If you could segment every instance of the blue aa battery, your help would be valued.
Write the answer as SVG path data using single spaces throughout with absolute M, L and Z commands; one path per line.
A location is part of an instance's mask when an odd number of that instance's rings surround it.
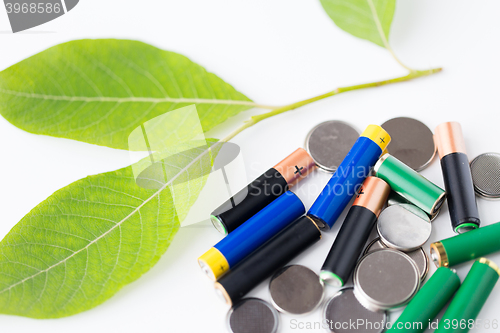
M 305 213 L 305 207 L 299 198 L 292 191 L 287 191 L 272 202 L 228 235 L 198 259 L 199 264 L 203 270 L 211 279 L 216 280 L 254 251 L 299 217 Z
M 331 228 L 367 176 L 369 176 L 371 169 L 375 164 L 391 140 L 390 136 L 382 127 L 375 125 L 369 125 L 355 143 L 340 165 L 309 210 L 307 214 L 323 223 L 326 227 Z

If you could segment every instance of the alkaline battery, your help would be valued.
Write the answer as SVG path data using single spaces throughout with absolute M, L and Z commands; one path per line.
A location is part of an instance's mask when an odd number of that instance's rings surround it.
M 394 191 L 431 216 L 435 216 L 439 211 L 446 197 L 445 191 L 425 178 L 408 166 L 390 154 L 385 154 L 379 159 L 374 168 L 376 176 L 386 181 Z
M 270 239 L 300 216 L 304 214 L 305 210 L 304 206 L 300 199 L 291 191 L 287 191 L 247 221 L 205 253 L 198 260 L 201 268 L 212 280 L 216 280 L 264 243 Z
M 215 284 L 216 291 L 229 305 L 234 304 L 261 282 L 272 275 L 275 271 L 287 263 L 321 238 L 321 233 L 319 228 L 315 221 L 307 216 L 302 216 L 283 230 L 240 263 L 227 274 L 218 280 Z
M 421 333 L 425 331 L 430 323 L 438 314 L 451 298 L 460 286 L 460 280 L 457 274 L 451 269 L 444 267 L 440 267 L 436 271 L 423 287 L 419 291 L 407 306 L 403 312 L 387 332 Z
M 446 122 L 437 126 L 435 132 L 435 138 L 436 144 L 440 158 L 446 192 L 448 197 L 448 204 L 451 221 L 453 229 L 456 233 L 463 233 L 479 227 L 480 222 L 474 190 L 474 187 L 468 158 L 466 154 L 465 144 L 460 123 L 454 122 Z
M 479 258 L 472 266 L 462 285 L 461 285 L 443 316 L 435 333 L 452 332 L 456 332 L 465 333 L 469 331 L 471 327 L 475 327 L 475 321 L 482 308 L 499 278 L 500 270 L 496 264 L 485 258 Z
M 489 225 L 436 242 L 431 244 L 430 254 L 432 259 L 438 267 L 442 266 L 446 267 L 455 265 L 481 257 L 495 252 L 500 251 L 500 222 Z
M 253 181 L 245 188 L 241 190 L 215 210 L 210 217 L 212 223 L 217 230 L 224 234 L 230 233 L 265 207 L 299 181 L 305 177 L 317 167 L 310 155 L 303 148 L 298 148 L 297 150 Z
M 358 139 L 315 201 L 307 214 L 311 216 L 326 228 L 331 228 L 365 179 L 370 173 L 372 168 L 389 143 L 391 139 L 389 135 L 382 127 L 375 125 L 369 125 Z
M 338 287 L 344 286 L 347 280 L 353 271 L 373 228 L 390 192 L 390 186 L 382 179 L 375 177 L 368 177 L 363 183 L 354 202 L 347 215 L 325 261 L 320 272 L 320 278 L 326 283 Z

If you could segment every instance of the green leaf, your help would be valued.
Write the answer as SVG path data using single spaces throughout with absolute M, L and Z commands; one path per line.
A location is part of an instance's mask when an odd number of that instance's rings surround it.
M 178 177 L 170 180 L 159 189 L 147 189 L 137 186 L 131 167 L 89 177 L 78 181 L 58 191 L 36 207 L 19 222 L 0 243 L 0 313 L 39 318 L 54 318 L 72 315 L 97 306 L 112 296 L 122 287 L 138 278 L 155 264 L 166 250 L 179 227 L 180 216 L 186 213 L 195 201 L 206 181 L 206 175 L 212 164 L 209 153 L 203 148 L 188 150 L 180 166 L 170 159 L 164 166 L 178 171 Z M 176 202 L 174 207 L 171 189 L 175 192 Z M 217 148 L 213 147 L 212 154 L 218 152 Z
M 127 149 L 127 139 L 130 132 L 144 122 L 166 112 L 191 104 L 196 104 L 203 130 L 207 131 L 240 112 L 256 105 L 221 79 L 180 54 L 162 50 L 138 41 L 108 39 L 104 40 L 78 40 L 54 46 L 0 72 L 0 112 L 9 122 L 28 132 L 72 139 L 119 149 Z
M 388 48 L 389 33 L 395 10 L 396 0 L 320 0 L 324 9 L 337 26 L 347 32 L 355 36 L 372 42 L 380 46 Z

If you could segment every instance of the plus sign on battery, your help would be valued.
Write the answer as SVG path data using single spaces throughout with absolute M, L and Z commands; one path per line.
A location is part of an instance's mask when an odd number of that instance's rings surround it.
M 301 176 L 302 174 L 301 170 L 302 171 L 304 167 L 299 168 L 297 165 L 295 166 L 296 170 L 294 173 L 295 174 L 299 173 Z

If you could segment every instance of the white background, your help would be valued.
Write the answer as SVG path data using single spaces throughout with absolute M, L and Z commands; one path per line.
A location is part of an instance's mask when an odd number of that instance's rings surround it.
M 337 87 L 400 76 L 405 73 L 384 49 L 351 36 L 337 28 L 326 15 L 317 0 L 275 0 L 231 1 L 215 0 L 115 1 L 82 0 L 72 11 L 58 19 L 24 33 L 11 34 L 5 10 L 0 7 L 0 70 L 58 43 L 81 38 L 124 38 L 142 40 L 164 49 L 182 53 L 218 75 L 257 102 L 274 105 L 286 104 L 327 92 Z M 390 40 L 397 54 L 409 66 L 421 69 L 442 66 L 445 70 L 437 75 L 391 86 L 343 94 L 264 121 L 240 134 L 233 141 L 242 147 L 250 181 L 302 144 L 308 131 L 322 121 L 336 119 L 347 121 L 361 131 L 370 123 L 380 124 L 392 117 L 411 116 L 421 120 L 432 129 L 441 122 L 454 120 L 462 123 L 470 158 L 489 151 L 500 151 L 498 136 L 499 116 L 500 1 L 412 1 L 398 1 Z M 36 320 L 12 316 L 0 316 L 0 332 L 224 332 L 227 306 L 216 297 L 211 283 L 199 270 L 196 259 L 222 237 L 206 223 L 181 229 L 167 252 L 152 270 L 97 308 L 72 317 L 54 320 Z M 0 185 L 0 237 L 4 236 L 32 208 L 58 189 L 87 175 L 116 169 L 129 164 L 127 152 L 67 140 L 29 134 L 16 128 L 0 117 Z M 318 272 L 340 225 L 338 222 L 333 231 L 325 234 L 323 240 L 294 261 Z M 307 189 L 320 187 L 327 179 L 325 174 L 304 181 L 295 190 L 309 207 L 317 194 Z M 500 320 L 500 282 L 479 315 L 481 319 Z M 483 225 L 500 221 L 500 202 L 478 200 Z M 446 206 L 436 221 L 430 243 L 453 235 Z M 264 111 L 251 109 L 211 131 L 212 137 L 222 137 L 252 115 Z M 424 175 L 442 187 L 443 183 L 439 162 L 435 159 Z M 297 318 L 300 322 L 321 321 L 320 310 L 310 315 Z M 282 316 L 282 332 L 298 332 L 289 326 L 293 317 Z M 270 300 L 264 283 L 250 295 Z M 462 280 L 470 267 L 470 263 L 457 268 Z M 489 256 L 500 264 L 500 254 Z M 477 332 L 500 332 L 489 328 Z M 328 288 L 327 292 L 330 296 L 336 290 Z M 303 332 L 324 332 L 320 329 Z

